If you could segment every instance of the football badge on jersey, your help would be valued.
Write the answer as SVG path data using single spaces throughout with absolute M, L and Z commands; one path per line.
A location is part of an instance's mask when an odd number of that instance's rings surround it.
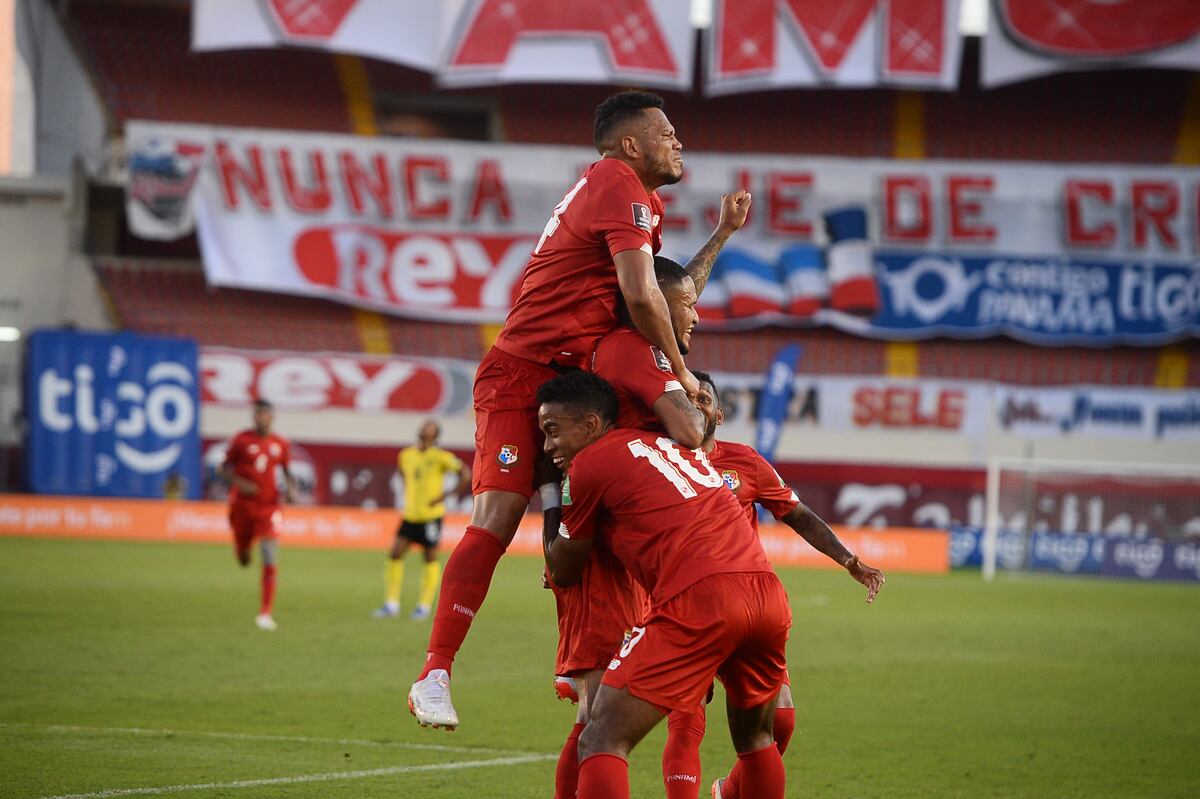
M 657 366 L 661 371 L 671 372 L 673 371 L 669 360 L 659 348 L 651 346 L 651 351 Z
M 516 445 L 508 444 L 503 444 L 500 449 L 497 458 L 500 464 L 504 466 L 511 466 L 515 464 L 519 461 L 518 448 Z
M 653 226 L 653 219 L 651 211 L 647 205 L 638 203 L 632 203 L 633 219 L 635 226 L 646 231 L 651 231 Z
M 725 469 L 727 470 L 722 470 L 721 475 L 725 483 L 731 490 L 736 492 L 741 485 L 740 477 L 737 471 L 732 469 Z

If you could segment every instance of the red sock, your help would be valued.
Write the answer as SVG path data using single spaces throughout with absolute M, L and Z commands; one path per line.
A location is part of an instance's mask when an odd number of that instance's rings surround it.
M 264 565 L 262 568 L 261 581 L 261 599 L 260 614 L 271 614 L 276 585 L 277 567 L 274 565 Z
M 590 756 L 583 761 L 580 767 L 578 789 L 578 799 L 629 799 L 630 793 L 627 761 L 619 756 L 607 753 L 601 753 Z
M 782 759 L 777 746 L 769 746 L 753 752 L 738 754 L 738 759 L 722 792 L 723 799 L 729 799 L 743 795 L 757 799 L 784 799 L 786 779 Z
M 432 627 L 425 666 L 418 679 L 422 679 L 433 669 L 441 668 L 449 672 L 452 662 L 467 634 L 474 618 L 487 594 L 495 568 L 506 548 L 497 538 L 483 528 L 471 525 L 467 527 L 463 538 L 456 547 L 445 565 L 437 608 Z
M 555 774 L 555 799 L 575 799 L 579 775 L 578 740 L 585 726 L 585 723 L 576 723 L 567 738 L 559 758 Z
M 701 769 L 699 749 L 706 727 L 706 714 L 702 704 L 694 713 L 671 712 L 667 718 L 668 732 L 662 758 L 663 776 L 667 799 L 695 799 L 699 796 Z
M 785 753 L 795 728 L 795 707 L 789 708 L 776 708 L 773 723 L 773 732 L 777 747 L 781 756 Z

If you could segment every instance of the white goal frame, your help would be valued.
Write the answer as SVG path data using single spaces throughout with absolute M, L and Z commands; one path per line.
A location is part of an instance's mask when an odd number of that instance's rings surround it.
M 987 462 L 985 504 L 985 524 L 981 540 L 982 560 L 981 572 L 984 579 L 991 582 L 995 575 L 1000 528 L 999 507 L 1000 474 L 1006 466 L 1017 467 L 1027 473 L 1047 473 L 1060 472 L 1102 475 L 1126 475 L 1200 478 L 1200 465 L 1102 461 L 1083 461 L 1014 457 L 990 457 Z

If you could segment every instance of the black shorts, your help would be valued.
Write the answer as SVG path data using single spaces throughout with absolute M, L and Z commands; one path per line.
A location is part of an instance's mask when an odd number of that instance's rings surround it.
M 397 532 L 397 536 L 407 539 L 415 543 L 430 547 L 435 546 L 440 542 L 442 530 L 442 518 L 426 522 L 414 522 L 403 520 Z

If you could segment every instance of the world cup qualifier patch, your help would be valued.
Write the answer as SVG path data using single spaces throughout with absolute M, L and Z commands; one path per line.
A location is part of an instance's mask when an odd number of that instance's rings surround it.
M 633 219 L 635 226 L 648 232 L 652 230 L 653 222 L 651 211 L 647 205 L 638 203 L 632 203 Z
M 673 371 L 669 360 L 659 348 L 651 346 L 651 352 L 659 369 L 666 372 L 671 372 Z
M 736 491 L 741 485 L 739 474 L 736 470 L 730 469 L 722 470 L 721 475 L 725 483 L 731 490 Z
M 504 466 L 511 466 L 515 464 L 519 461 L 518 449 L 517 445 L 505 444 L 501 446 L 497 458 L 498 462 Z

